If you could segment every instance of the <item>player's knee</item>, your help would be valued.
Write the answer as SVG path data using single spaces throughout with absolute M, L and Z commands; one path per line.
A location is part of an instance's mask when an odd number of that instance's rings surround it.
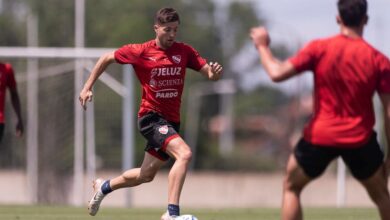
M 284 190 L 291 191 L 298 193 L 302 192 L 303 186 L 298 183 L 291 178 L 286 177 L 283 183 L 283 186 Z
M 141 174 L 139 178 L 139 180 L 143 183 L 145 183 L 153 181 L 155 176 L 154 174 Z
M 189 150 L 185 150 L 187 151 L 184 151 L 180 154 L 178 159 L 185 162 L 190 162 L 192 159 L 192 152 Z

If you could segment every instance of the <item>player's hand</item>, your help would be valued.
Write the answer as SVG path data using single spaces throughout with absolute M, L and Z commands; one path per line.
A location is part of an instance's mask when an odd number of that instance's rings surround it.
M 21 120 L 18 120 L 17 124 L 16 125 L 16 133 L 15 133 L 18 138 L 22 137 L 23 136 L 24 128 L 23 124 Z
M 211 73 L 209 78 L 211 80 L 218 80 L 221 76 L 223 72 L 223 68 L 219 63 L 215 62 L 210 62 L 209 64 Z
M 250 30 L 250 36 L 253 42 L 256 47 L 257 48 L 261 46 L 269 47 L 270 41 L 271 41 L 267 30 L 265 27 L 261 27 L 255 27 Z
M 86 105 L 88 100 L 90 103 L 92 100 L 93 94 L 91 90 L 84 89 L 80 92 L 79 99 L 80 103 L 82 107 L 83 107 L 85 111 L 87 107 Z

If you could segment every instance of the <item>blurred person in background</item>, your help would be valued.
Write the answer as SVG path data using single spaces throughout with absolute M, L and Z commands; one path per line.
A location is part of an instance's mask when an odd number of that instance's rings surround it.
M 189 164 L 192 156 L 192 151 L 179 134 L 180 120 L 180 108 L 186 68 L 190 68 L 201 73 L 210 80 L 218 80 L 222 72 L 222 66 L 217 63 L 207 64 L 206 60 L 200 56 L 198 52 L 190 46 L 176 41 L 176 37 L 180 22 L 179 16 L 174 8 L 162 8 L 156 13 L 154 27 L 156 38 L 141 44 L 128 44 L 110 53 L 104 55 L 99 59 L 80 93 L 79 99 L 82 107 L 86 108 L 86 102 L 92 99 L 92 88 L 95 82 L 109 64 L 116 62 L 120 64 L 131 64 L 142 86 L 142 99 L 140 109 L 138 113 L 138 128 L 147 141 L 143 163 L 141 167 L 128 170 L 115 178 L 108 180 L 98 179 L 94 181 L 94 194 L 88 206 L 90 215 L 96 215 L 101 202 L 106 195 L 114 190 L 126 187 L 132 187 L 152 181 L 158 171 L 166 162 L 170 158 L 176 159 L 168 175 L 168 204 L 167 211 L 161 216 L 161 220 L 180 219 L 180 213 L 179 200 Z
M 305 126 L 302 137 L 297 144 L 287 163 L 286 174 L 283 189 L 282 220 L 299 220 L 303 218 L 300 195 L 305 186 L 323 173 L 331 161 L 340 156 L 346 164 L 354 177 L 362 184 L 377 207 L 382 220 L 390 220 L 390 201 L 387 183 L 390 164 L 390 153 L 385 156 L 378 143 L 376 134 L 373 129 L 375 122 L 373 99 L 374 93 L 378 92 L 384 111 L 385 130 L 387 141 L 390 145 L 390 62 L 387 57 L 374 48 L 363 39 L 363 30 L 368 21 L 367 0 L 339 0 L 337 4 L 339 13 L 336 19 L 340 29 L 340 34 L 322 39 L 313 40 L 294 56 L 284 61 L 276 59 L 269 47 L 270 39 L 267 29 L 263 27 L 256 27 L 251 29 L 250 36 L 258 51 L 262 65 L 271 79 L 275 82 L 284 81 L 305 71 L 311 71 L 314 75 L 314 111 L 311 119 Z M 384 152 L 389 152 L 388 147 Z
M 10 92 L 12 105 L 17 117 L 16 129 L 15 131 L 17 137 L 22 137 L 24 129 L 23 124 L 21 113 L 21 106 L 19 96 L 17 89 L 17 85 L 15 80 L 14 73 L 12 66 L 8 63 L 4 63 L 0 62 L 0 144 L 4 134 L 5 122 L 5 106 L 6 92 L 8 87 Z

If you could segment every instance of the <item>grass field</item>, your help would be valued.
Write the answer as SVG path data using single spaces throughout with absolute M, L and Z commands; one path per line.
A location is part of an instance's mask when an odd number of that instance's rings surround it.
M 0 220 L 158 220 L 163 210 L 153 209 L 146 209 L 102 208 L 96 217 L 92 217 L 87 214 L 86 208 L 61 207 L 39 206 L 0 206 Z M 279 209 L 258 208 L 260 209 L 212 209 L 182 210 L 182 214 L 190 213 L 196 216 L 200 220 L 280 220 Z M 375 209 L 367 208 L 344 208 L 340 209 L 332 208 L 315 208 L 304 210 L 304 215 L 306 220 L 380 220 Z

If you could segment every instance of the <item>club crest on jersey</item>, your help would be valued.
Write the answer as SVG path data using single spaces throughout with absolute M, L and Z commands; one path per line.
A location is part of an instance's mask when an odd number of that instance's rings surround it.
M 164 135 L 168 133 L 168 126 L 166 125 L 162 125 L 164 126 L 160 126 L 158 129 L 159 133 L 160 133 Z
M 180 63 L 181 59 L 181 55 L 175 55 L 173 56 L 172 57 L 173 61 L 178 64 Z

